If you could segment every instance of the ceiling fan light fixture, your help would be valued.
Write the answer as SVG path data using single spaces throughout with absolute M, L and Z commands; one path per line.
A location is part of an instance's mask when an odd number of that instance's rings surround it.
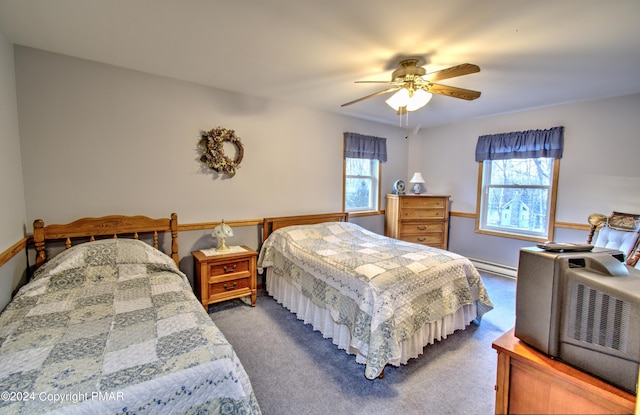
M 407 88 L 402 88 L 385 101 L 390 107 L 397 111 L 401 107 L 406 107 L 406 111 L 415 111 L 425 106 L 430 101 L 432 94 L 422 89 L 414 90 L 412 94 Z
M 471 101 L 480 97 L 481 92 L 436 83 L 434 82 L 479 72 L 480 68 L 475 64 L 466 63 L 433 72 L 427 74 L 425 68 L 417 66 L 421 59 L 411 58 L 400 61 L 400 67 L 393 72 L 391 81 L 356 81 L 356 83 L 369 83 L 388 84 L 387 88 L 341 105 L 343 107 L 357 103 L 373 97 L 393 92 L 393 96 L 386 100 L 387 104 L 399 114 L 403 114 L 420 109 L 428 103 L 433 94 L 437 94 Z
M 409 99 L 409 101 L 406 106 L 408 111 L 414 111 L 419 109 L 425 106 L 432 98 L 432 94 L 422 89 L 419 89 L 414 91 L 413 95 Z
M 401 107 L 406 106 L 409 99 L 409 92 L 407 88 L 402 88 L 395 93 L 389 98 L 385 102 L 392 108 L 397 111 Z

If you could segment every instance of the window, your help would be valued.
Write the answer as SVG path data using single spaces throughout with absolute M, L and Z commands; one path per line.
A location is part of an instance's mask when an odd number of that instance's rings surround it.
M 524 159 L 490 160 L 482 162 L 481 173 L 481 186 L 480 231 L 508 233 L 528 238 L 548 240 L 553 238 L 551 223 L 553 216 L 551 212 L 555 211 L 555 184 L 558 168 L 555 162 L 559 159 L 547 158 L 530 158 Z
M 343 210 L 349 212 L 378 212 L 380 204 L 380 190 L 381 164 L 387 160 L 386 139 L 346 132 L 344 133 Z
M 475 160 L 480 161 L 476 225 L 477 232 L 537 241 L 553 240 L 553 236 L 559 165 L 563 147 L 563 127 L 556 127 L 550 130 L 536 130 L 479 137 Z
M 379 191 L 380 161 L 373 159 L 345 158 L 344 208 L 345 211 L 352 212 L 377 211 L 379 204 Z

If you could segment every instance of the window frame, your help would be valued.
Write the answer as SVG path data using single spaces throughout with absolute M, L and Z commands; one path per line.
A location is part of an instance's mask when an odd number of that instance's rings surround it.
M 550 195 L 547 230 L 547 235 L 543 237 L 538 237 L 534 235 L 528 235 L 521 233 L 509 232 L 506 228 L 504 231 L 493 228 L 484 230 L 482 226 L 485 221 L 486 213 L 485 198 L 483 197 L 486 192 L 484 180 L 485 161 L 491 162 L 491 160 L 480 161 L 478 168 L 477 203 L 476 204 L 476 233 L 537 242 L 543 242 L 554 239 L 555 220 L 557 201 L 558 182 L 560 165 L 560 158 L 554 158 L 550 182 Z M 521 186 L 525 188 L 531 186 Z
M 382 161 L 375 159 L 363 159 L 368 161 L 371 163 L 377 163 L 377 169 L 371 169 L 372 172 L 376 170 L 377 177 L 371 176 L 361 176 L 347 175 L 347 161 L 348 157 L 343 157 L 343 176 L 342 209 L 345 212 L 349 212 L 351 217 L 381 214 L 380 213 L 381 201 L 381 194 L 382 188 L 381 184 L 382 172 Z M 375 190 L 376 195 L 372 198 L 376 205 L 371 208 L 373 209 L 347 209 L 346 204 L 346 183 L 347 179 L 352 177 L 367 177 L 365 178 L 373 177 L 373 181 L 372 190 Z M 357 159 L 352 157 L 350 158 Z

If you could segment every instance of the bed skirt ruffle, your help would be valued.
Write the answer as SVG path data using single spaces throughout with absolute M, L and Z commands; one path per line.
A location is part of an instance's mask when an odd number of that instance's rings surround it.
M 366 350 L 360 350 L 351 346 L 351 339 L 349 328 L 345 325 L 336 323 L 328 310 L 318 306 L 311 301 L 285 279 L 277 276 L 270 267 L 266 269 L 266 290 L 275 300 L 293 313 L 306 324 L 311 324 L 314 330 L 318 331 L 326 338 L 330 338 L 337 347 L 356 357 L 356 363 L 366 364 Z M 446 338 L 456 330 L 463 330 L 478 316 L 475 303 L 461 306 L 456 312 L 445 316 L 441 319 L 431 323 L 427 323 L 410 338 L 401 343 L 401 355 L 388 363 L 395 366 L 406 363 L 409 359 L 418 357 L 422 354 L 425 346 Z

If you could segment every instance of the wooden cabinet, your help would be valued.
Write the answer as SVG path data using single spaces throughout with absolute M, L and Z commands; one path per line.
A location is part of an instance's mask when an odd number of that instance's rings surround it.
M 563 363 L 553 359 L 523 343 L 515 337 L 512 329 L 494 342 L 493 347 L 498 353 L 495 414 L 633 414 L 636 400 L 635 396 Z
M 215 253 L 211 255 L 206 255 L 201 251 L 191 252 L 194 258 L 195 274 L 195 291 L 205 310 L 208 310 L 208 305 L 213 303 L 246 296 L 251 296 L 251 305 L 255 306 L 257 293 L 256 282 L 256 260 L 258 253 L 250 248 L 242 246 L 240 252 L 222 253 Z
M 394 238 L 410 242 L 418 243 L 446 250 L 448 245 L 449 200 L 449 196 L 429 195 L 401 195 L 387 194 L 386 199 L 385 222 L 385 235 Z

